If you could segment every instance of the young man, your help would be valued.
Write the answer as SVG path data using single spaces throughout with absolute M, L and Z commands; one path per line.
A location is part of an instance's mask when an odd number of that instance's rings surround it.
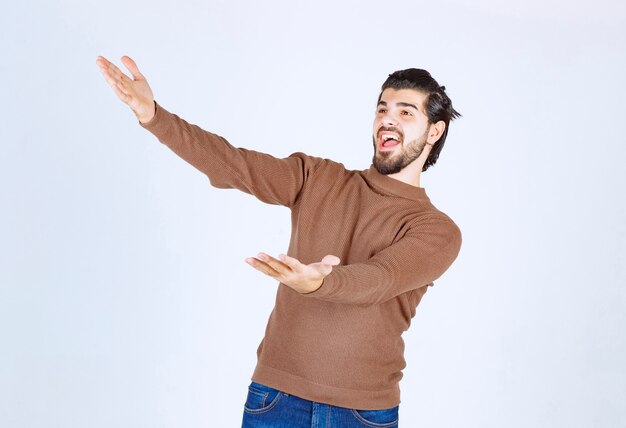
M 412 69 L 393 72 L 382 86 L 373 126 L 374 157 L 369 170 L 346 170 L 342 164 L 297 152 L 282 159 L 263 153 L 232 146 L 227 140 L 187 122 L 157 104 L 146 80 L 132 59 L 122 56 L 122 61 L 132 74 L 131 79 L 103 57 L 97 57 L 98 66 L 120 100 L 131 108 L 141 125 L 186 161 L 207 175 L 213 187 L 240 189 L 267 203 L 288 206 L 292 213 L 292 232 L 288 251 L 276 258 L 264 253 L 245 260 L 249 265 L 279 281 L 275 306 L 269 318 L 265 335 L 257 351 L 258 362 L 251 379 L 243 417 L 243 427 L 397 427 L 400 397 L 399 383 L 405 363 L 402 334 L 408 327 L 422 296 L 456 259 L 461 245 L 461 233 L 454 221 L 433 206 L 420 183 L 420 173 L 436 162 L 447 135 L 449 122 L 459 116 L 445 92 L 426 70 Z

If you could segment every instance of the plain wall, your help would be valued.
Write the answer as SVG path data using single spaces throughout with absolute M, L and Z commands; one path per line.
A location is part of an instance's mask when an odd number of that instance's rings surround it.
M 388 2 L 125 1 L 91 2 L 63 0 L 6 4 L 0 18 L 0 427 L 239 427 L 247 388 L 278 284 L 242 261 L 262 250 L 275 255 L 287 249 L 290 231 L 289 210 L 264 204 L 249 195 L 210 187 L 207 177 L 183 161 L 138 124 L 132 112 L 115 97 L 94 62 L 101 54 L 121 67 L 120 56 L 131 55 L 149 81 L 158 103 L 189 121 L 226 137 L 235 145 L 282 156 L 299 151 L 340 161 L 349 169 L 368 169 L 372 155 L 372 122 L 380 86 L 389 73 L 405 67 L 426 68 L 444 86 L 463 117 L 453 123 L 438 163 L 422 175 L 422 184 L 435 205 L 454 219 L 464 234 L 460 256 L 424 298 L 405 337 L 407 367 L 402 382 L 401 427 L 626 427 L 626 234 L 625 173 L 626 13 L 623 1 L 530 1 L 504 5 L 496 1 Z

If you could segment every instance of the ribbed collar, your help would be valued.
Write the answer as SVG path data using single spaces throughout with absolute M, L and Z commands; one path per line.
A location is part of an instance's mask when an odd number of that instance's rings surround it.
M 368 170 L 364 170 L 362 174 L 368 183 L 377 188 L 391 194 L 409 199 L 429 202 L 429 199 L 424 188 L 411 185 L 385 175 L 379 173 L 373 165 L 371 165 Z

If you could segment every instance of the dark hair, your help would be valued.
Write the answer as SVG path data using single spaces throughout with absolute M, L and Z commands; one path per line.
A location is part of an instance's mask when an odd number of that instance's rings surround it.
M 449 122 L 461 116 L 461 114 L 452 107 L 452 103 L 445 91 L 445 86 L 440 86 L 427 70 L 411 68 L 409 69 L 396 71 L 390 75 L 382 85 L 378 100 L 379 102 L 383 91 L 388 88 L 397 89 L 413 89 L 424 93 L 427 95 L 424 107 L 430 125 L 442 120 L 445 122 L 445 129 L 438 141 L 434 144 L 422 170 L 425 171 L 431 166 L 435 164 L 444 145 L 447 135 L 449 127 Z

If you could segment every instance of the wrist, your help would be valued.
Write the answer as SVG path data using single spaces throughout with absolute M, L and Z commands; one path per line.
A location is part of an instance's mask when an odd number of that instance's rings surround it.
M 314 283 L 311 287 L 308 287 L 307 291 L 302 292 L 301 294 L 309 294 L 314 292 L 318 290 L 323 284 L 323 279 L 318 282 Z
M 147 108 L 148 112 L 147 114 L 143 115 L 137 115 L 137 118 L 141 124 L 145 124 L 149 122 L 155 117 L 156 113 L 156 103 L 153 99 L 151 107 Z

